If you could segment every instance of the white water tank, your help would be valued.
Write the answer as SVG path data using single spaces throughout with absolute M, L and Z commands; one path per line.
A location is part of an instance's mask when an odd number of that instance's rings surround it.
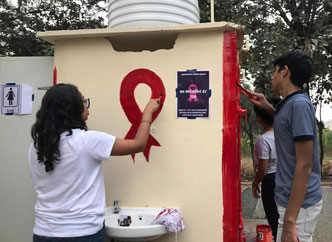
M 200 19 L 200 16 L 198 4 L 198 0 L 108 0 L 108 27 L 114 28 L 144 26 L 159 26 L 183 24 L 190 24 L 199 23 Z

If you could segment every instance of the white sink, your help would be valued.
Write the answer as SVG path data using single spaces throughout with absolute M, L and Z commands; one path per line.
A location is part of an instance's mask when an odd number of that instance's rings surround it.
M 105 220 L 106 235 L 110 236 L 112 238 L 116 241 L 148 241 L 156 239 L 167 233 L 165 225 L 151 225 L 151 222 L 155 219 L 162 209 L 162 208 L 135 207 L 121 207 L 120 213 L 113 213 L 113 208 L 110 207 L 106 209 Z M 131 222 L 130 226 L 120 226 L 118 220 L 126 216 L 130 216 Z

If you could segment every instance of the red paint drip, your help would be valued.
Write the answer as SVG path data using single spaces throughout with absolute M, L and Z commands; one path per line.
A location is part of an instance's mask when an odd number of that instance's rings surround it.
M 53 85 L 56 85 L 57 83 L 57 70 L 55 65 L 53 72 Z
M 152 122 L 156 119 L 160 112 L 162 108 L 166 95 L 164 86 L 162 80 L 153 72 L 147 69 L 136 69 L 127 74 L 123 80 L 121 84 L 120 91 L 120 99 L 121 105 L 128 119 L 132 125 L 125 137 L 125 139 L 134 139 L 142 119 L 142 113 L 135 99 L 134 91 L 138 84 L 143 83 L 147 85 L 151 88 L 151 98 L 153 99 L 161 97 L 160 108 L 153 114 L 152 118 Z M 151 146 L 161 146 L 157 140 L 150 134 L 145 148 L 143 154 L 148 162 Z M 132 154 L 133 162 L 136 154 Z
M 239 77 L 237 59 L 237 32 L 224 32 L 223 49 L 223 134 L 222 157 L 223 207 L 224 205 L 223 224 L 223 241 L 228 242 L 239 242 L 242 236 L 241 234 L 242 226 L 240 192 L 239 173 L 240 169 L 239 164 L 237 136 L 238 130 L 238 125 L 237 104 L 238 100 L 236 84 L 237 80 Z

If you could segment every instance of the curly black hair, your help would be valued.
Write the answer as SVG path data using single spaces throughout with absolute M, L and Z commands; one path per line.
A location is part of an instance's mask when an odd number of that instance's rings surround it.
M 46 172 L 52 171 L 57 163 L 60 159 L 60 154 L 59 147 L 60 137 L 63 132 L 69 132 L 68 135 L 72 135 L 72 129 L 77 129 L 87 130 L 86 122 L 82 118 L 82 114 L 84 110 L 82 96 L 77 87 L 71 84 L 58 84 L 53 86 L 47 91 L 42 100 L 41 106 L 36 115 L 36 121 L 33 125 L 31 131 L 31 135 L 33 139 L 34 145 L 37 151 L 38 160 L 40 163 L 44 163 Z

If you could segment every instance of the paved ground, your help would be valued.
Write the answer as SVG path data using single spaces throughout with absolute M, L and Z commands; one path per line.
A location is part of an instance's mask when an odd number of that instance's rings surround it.
M 251 191 L 251 186 L 243 185 L 242 188 L 242 213 L 244 221 L 244 232 L 248 235 L 246 242 L 255 242 L 255 240 L 250 240 L 254 232 L 255 235 L 255 228 L 257 223 L 267 224 L 267 222 L 263 222 L 265 219 L 265 215 L 262 204 L 261 199 L 256 200 L 252 198 Z M 326 183 L 322 186 L 323 194 L 323 204 L 319 219 L 318 220 L 313 238 L 313 242 L 332 242 L 332 234 L 331 230 L 332 226 L 332 186 L 326 184 Z

